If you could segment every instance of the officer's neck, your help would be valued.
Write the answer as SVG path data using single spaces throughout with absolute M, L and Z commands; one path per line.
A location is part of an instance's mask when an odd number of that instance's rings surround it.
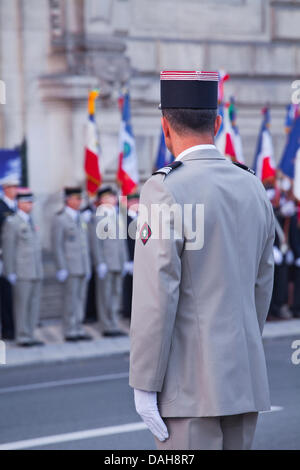
M 199 134 L 197 135 L 177 136 L 173 139 L 172 140 L 172 152 L 175 157 L 176 157 L 186 150 L 192 147 L 200 145 L 214 145 L 214 138 L 209 134 Z

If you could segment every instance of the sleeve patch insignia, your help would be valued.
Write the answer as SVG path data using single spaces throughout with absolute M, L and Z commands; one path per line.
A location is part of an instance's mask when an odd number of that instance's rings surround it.
M 140 231 L 140 237 L 143 244 L 144 245 L 146 244 L 151 236 L 152 232 L 150 226 L 146 223 L 144 223 Z

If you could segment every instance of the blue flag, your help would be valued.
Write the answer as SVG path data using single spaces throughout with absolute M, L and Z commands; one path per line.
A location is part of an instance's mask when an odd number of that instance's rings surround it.
M 1 180 L 9 176 L 20 180 L 21 176 L 21 157 L 19 149 L 12 149 L 14 150 L 6 149 L 0 149 L 0 180 Z
M 300 146 L 300 115 L 294 121 L 293 126 L 289 134 L 287 143 L 281 160 L 279 165 L 279 169 L 287 176 L 293 179 L 295 174 L 295 162 L 296 154 Z
M 167 148 L 165 142 L 164 134 L 162 129 L 161 128 L 161 133 L 159 145 L 158 150 L 157 157 L 155 165 L 155 170 L 159 169 L 169 164 L 174 161 L 174 157 Z

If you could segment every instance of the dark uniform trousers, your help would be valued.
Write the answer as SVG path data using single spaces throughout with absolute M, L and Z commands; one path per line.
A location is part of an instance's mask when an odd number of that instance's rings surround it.
M 13 293 L 12 286 L 4 276 L 0 276 L 0 304 L 1 326 L 1 337 L 4 339 L 14 339 L 15 333 L 13 307 Z M 8 207 L 6 203 L 0 198 L 0 234 L 2 231 L 2 227 L 4 222 L 7 217 L 14 214 L 14 211 Z
M 300 259 L 300 228 L 297 213 L 291 218 L 290 227 L 290 234 L 289 232 L 290 238 L 290 245 L 294 255 L 295 260 Z M 293 299 L 292 310 L 295 316 L 300 317 L 300 267 L 294 265 L 293 269 L 294 291 Z
M 252 445 L 258 416 L 257 412 L 217 417 L 201 417 L 179 418 L 163 418 L 168 429 L 169 437 L 166 441 L 162 442 L 155 437 L 156 446 L 158 450 L 250 450 Z

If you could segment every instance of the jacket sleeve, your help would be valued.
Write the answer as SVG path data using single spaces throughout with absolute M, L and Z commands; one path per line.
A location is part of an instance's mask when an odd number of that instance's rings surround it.
M 16 274 L 16 255 L 17 233 L 16 226 L 12 218 L 8 217 L 3 223 L 2 234 L 2 239 L 3 261 L 3 272 L 6 277 L 11 274 Z
M 67 270 L 67 263 L 65 258 L 64 249 L 64 232 L 63 221 L 61 220 L 59 215 L 55 215 L 53 222 L 52 231 L 52 236 L 53 252 L 57 271 L 62 270 Z
M 90 248 L 92 263 L 95 269 L 97 269 L 97 266 L 102 262 L 104 262 L 103 245 L 103 240 L 102 240 L 98 237 L 97 230 L 97 220 L 96 216 L 93 216 L 93 218 L 90 224 L 89 229 L 89 240 Z
M 161 175 L 155 175 L 146 182 L 143 188 L 140 201 L 137 237 L 135 246 L 131 330 L 130 374 L 129 381 L 130 386 L 136 388 L 147 391 L 161 391 L 167 367 L 179 296 L 179 288 L 181 276 L 181 253 L 183 249 L 183 236 L 180 232 L 174 238 L 175 228 L 174 215 L 159 217 L 163 222 L 159 225 L 157 216 L 151 217 L 151 207 L 163 204 L 169 208 L 176 202 L 167 188 Z M 161 230 L 157 230 L 159 226 L 170 229 L 170 237 L 162 236 Z M 145 234 L 144 243 L 139 235 L 140 231 Z M 149 230 L 145 224 L 149 225 L 151 234 L 149 238 Z
M 255 302 L 258 321 L 261 333 L 262 333 L 267 316 L 271 300 L 273 287 L 274 267 L 273 249 L 275 234 L 274 212 L 271 210 L 269 219 L 270 219 L 268 235 L 262 254 L 259 264 L 255 287 Z

